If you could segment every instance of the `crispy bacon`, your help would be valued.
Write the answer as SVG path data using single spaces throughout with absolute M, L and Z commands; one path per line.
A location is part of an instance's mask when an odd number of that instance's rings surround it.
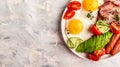
M 109 2 L 106 2 L 106 3 L 99 7 L 100 11 L 100 15 L 104 17 L 106 17 L 112 14 L 113 12 L 114 14 L 114 12 L 116 8 L 116 7 L 113 3 Z
M 116 20 L 114 19 L 115 17 L 118 13 L 118 6 L 114 5 L 112 2 L 108 1 L 106 2 L 102 5 L 99 7 L 99 11 L 98 20 L 101 19 L 102 20 L 106 20 L 107 23 L 109 23 Z
M 107 2 L 110 1 L 108 2 L 113 2 L 115 5 L 120 6 L 120 0 L 105 0 L 103 1 Z

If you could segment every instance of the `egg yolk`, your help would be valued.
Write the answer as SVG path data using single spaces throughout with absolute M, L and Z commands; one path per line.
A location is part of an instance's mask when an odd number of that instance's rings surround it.
M 98 9 L 98 0 L 83 0 L 83 8 L 88 11 L 94 11 Z
M 83 29 L 83 24 L 80 20 L 76 19 L 71 20 L 68 24 L 68 29 L 71 34 L 79 34 Z

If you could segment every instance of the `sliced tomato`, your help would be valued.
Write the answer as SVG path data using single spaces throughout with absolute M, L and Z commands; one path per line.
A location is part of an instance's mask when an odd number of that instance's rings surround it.
M 71 10 L 79 10 L 81 7 L 81 3 L 78 1 L 73 1 L 68 4 L 68 9 Z
M 94 61 L 98 61 L 99 59 L 100 58 L 92 54 L 88 54 L 88 58 Z
M 100 31 L 99 30 L 95 24 L 93 26 L 92 24 L 91 30 L 94 35 L 101 35 L 103 33 Z
M 75 11 L 71 10 L 67 10 L 65 13 L 63 18 L 67 20 L 72 18 L 75 14 Z
M 111 31 L 115 34 L 120 34 L 120 25 L 116 22 L 112 22 L 110 25 L 110 27 Z
M 105 53 L 105 49 L 103 48 L 100 50 L 94 51 L 94 55 L 98 57 L 100 57 L 104 55 Z

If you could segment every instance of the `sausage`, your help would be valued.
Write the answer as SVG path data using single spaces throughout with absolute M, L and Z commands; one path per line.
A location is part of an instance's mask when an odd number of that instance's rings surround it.
M 117 54 L 120 50 L 120 37 L 118 41 L 119 42 L 117 42 L 111 52 L 112 56 L 113 55 Z
M 120 34 L 114 34 L 110 42 L 106 47 L 105 50 L 106 50 L 106 54 L 109 54 L 110 52 L 113 48 L 120 37 Z

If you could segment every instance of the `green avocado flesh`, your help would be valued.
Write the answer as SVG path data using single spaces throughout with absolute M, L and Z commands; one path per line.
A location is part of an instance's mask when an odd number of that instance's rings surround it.
M 80 52 L 91 53 L 95 51 L 105 47 L 109 42 L 113 34 L 114 33 L 108 32 L 106 33 L 105 33 L 99 36 L 93 36 L 89 39 L 88 40 L 83 42 L 79 44 L 75 50 L 77 51 L 75 52 Z

